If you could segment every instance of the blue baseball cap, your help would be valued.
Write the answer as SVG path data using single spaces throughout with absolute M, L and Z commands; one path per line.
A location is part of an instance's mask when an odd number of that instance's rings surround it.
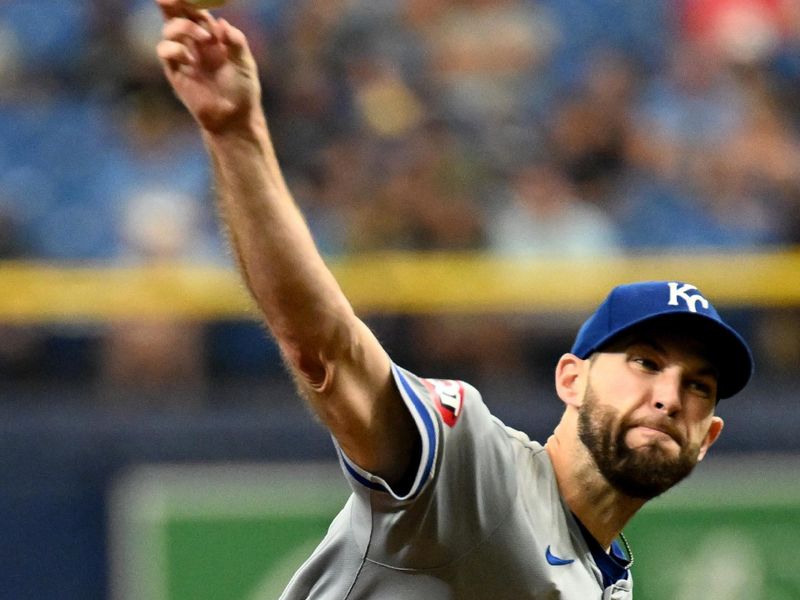
M 614 288 L 592 316 L 581 327 L 570 352 L 583 359 L 600 350 L 620 334 L 630 331 L 640 325 L 667 318 L 678 318 L 690 322 L 697 332 L 697 338 L 708 344 L 712 355 L 712 361 L 719 373 L 718 384 L 719 399 L 731 397 L 743 389 L 752 376 L 754 365 L 752 353 L 747 343 L 733 328 L 723 321 L 716 310 L 695 286 L 683 282 L 667 281 L 652 281 L 621 285 Z

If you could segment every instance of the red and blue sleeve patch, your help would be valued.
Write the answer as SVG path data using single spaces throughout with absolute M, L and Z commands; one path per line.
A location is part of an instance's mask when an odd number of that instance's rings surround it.
M 445 424 L 450 427 L 454 427 L 463 409 L 464 395 L 464 387 L 462 382 L 452 380 L 422 379 L 422 381 L 429 392 L 436 408 L 442 417 Z

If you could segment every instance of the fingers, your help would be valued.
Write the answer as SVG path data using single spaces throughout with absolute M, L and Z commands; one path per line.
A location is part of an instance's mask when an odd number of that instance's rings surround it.
M 191 66 L 197 63 L 197 58 L 189 49 L 185 44 L 180 43 L 168 40 L 162 40 L 157 46 L 157 55 L 161 61 L 173 67 L 177 67 L 182 65 L 187 66 Z
M 162 39 L 157 48 L 158 58 L 170 69 L 179 69 L 185 73 L 192 73 L 191 68 L 201 65 L 206 68 L 210 65 L 219 65 L 225 55 L 236 63 L 245 64 L 249 62 L 249 48 L 245 34 L 225 20 L 214 18 L 208 11 L 196 9 L 181 0 L 156 0 L 165 16 L 165 21 L 162 31 Z
M 218 34 L 220 39 L 229 49 L 231 57 L 238 62 L 242 57 L 248 48 L 247 38 L 243 32 L 232 25 L 225 19 L 218 19 Z
M 213 40 L 214 36 L 209 30 L 196 22 L 186 18 L 175 17 L 169 20 L 165 24 L 162 31 L 162 35 L 165 40 L 179 42 L 181 41 L 192 40 L 197 43 L 205 43 Z
M 157 53 L 159 58 L 170 66 L 175 67 L 179 65 L 196 65 L 200 60 L 200 49 L 207 44 L 214 44 L 220 40 L 220 25 L 213 19 L 199 13 L 196 20 L 183 16 L 170 17 L 165 23 L 162 30 L 162 40 L 157 47 Z
M 166 21 L 162 31 L 163 38 L 156 48 L 159 59 L 167 66 L 173 69 L 192 66 L 198 63 L 197 44 L 211 40 L 213 36 L 204 28 L 195 22 L 183 17 L 173 17 Z
M 167 24 L 174 20 L 188 21 L 195 23 L 215 36 L 219 35 L 220 26 L 217 20 L 206 10 L 199 10 L 192 5 L 182 0 L 156 0 L 160 7 L 165 20 Z M 181 27 L 187 27 L 185 23 Z M 179 30 L 178 33 L 186 33 Z M 166 31 L 164 36 L 167 37 Z

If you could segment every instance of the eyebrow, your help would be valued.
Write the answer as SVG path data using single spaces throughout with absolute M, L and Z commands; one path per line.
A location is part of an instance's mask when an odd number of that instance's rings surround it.
M 696 373 L 699 376 L 711 376 L 717 379 L 719 378 L 719 371 L 710 359 L 705 353 L 693 352 L 691 354 L 700 358 L 704 364 Z M 652 338 L 643 337 L 632 338 L 627 345 L 628 349 L 632 346 L 641 345 L 647 346 L 662 355 L 668 354 L 665 348 Z

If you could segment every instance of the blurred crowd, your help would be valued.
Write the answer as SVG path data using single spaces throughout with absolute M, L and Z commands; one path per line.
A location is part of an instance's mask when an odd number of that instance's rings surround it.
M 325 255 L 374 250 L 482 250 L 520 257 L 617 255 L 698 249 L 733 251 L 800 243 L 800 1 L 786 0 L 233 0 L 221 13 L 247 33 L 262 70 L 265 106 L 284 172 Z M 160 35 L 160 15 L 150 0 L 4 0 L 0 12 L 0 257 L 133 263 L 157 260 L 229 261 L 215 223 L 208 167 L 197 131 L 165 83 L 153 49 Z M 187 356 L 205 331 L 168 333 L 163 322 L 146 331 L 140 324 L 121 325 L 101 351 L 113 378 L 141 378 L 130 358 L 139 343 L 149 353 L 161 342 L 163 356 Z M 433 326 L 387 320 L 378 327 L 415 332 L 421 339 L 453 339 L 441 361 L 464 361 L 474 330 L 452 321 L 442 333 Z M 495 352 L 481 352 L 508 367 L 519 354 L 493 326 L 480 337 Z M 203 370 L 197 359 L 160 375 L 166 379 Z M 245 338 L 226 332 L 219 335 L 235 346 Z M 800 352 L 796 345 L 783 350 L 790 364 Z M 770 325 L 783 331 L 794 317 Z

